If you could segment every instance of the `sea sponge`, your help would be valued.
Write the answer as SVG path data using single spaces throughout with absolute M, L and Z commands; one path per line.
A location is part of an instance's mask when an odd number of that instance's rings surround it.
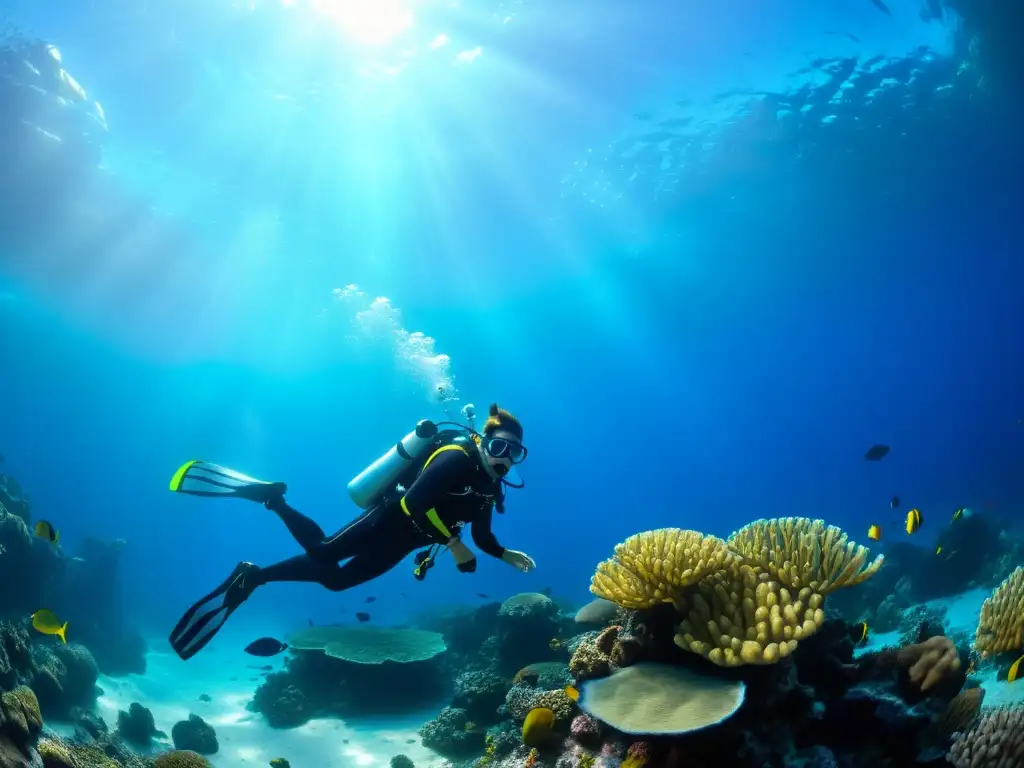
M 1024 764 L 1024 707 L 1018 705 L 1013 707 L 993 709 L 985 712 L 970 730 L 960 733 L 952 745 L 947 758 L 956 768 L 1015 768 Z
M 769 573 L 772 579 L 792 589 L 808 588 L 822 596 L 840 588 L 860 584 L 878 571 L 885 559 L 880 555 L 869 563 L 870 552 L 866 548 L 848 540 L 847 535 L 839 528 L 827 525 L 821 520 L 791 517 L 755 521 L 736 532 L 728 539 L 728 546 L 740 555 L 746 563 Z
M 624 608 L 634 610 L 648 609 L 665 602 L 677 603 L 685 589 L 707 576 L 728 567 L 734 557 L 721 539 L 694 531 L 675 528 L 664 528 L 635 534 L 616 546 L 614 557 L 599 564 L 591 582 L 591 592 Z
M 993 654 L 1009 651 L 1018 651 L 1024 644 L 1024 567 L 1018 567 L 1002 582 L 984 602 L 981 609 L 974 642 L 974 648 L 984 659 Z
M 555 713 L 550 709 L 543 707 L 535 707 L 526 716 L 522 730 L 522 739 L 524 744 L 531 747 L 541 747 L 551 741 L 556 720 Z
M 608 677 L 583 683 L 579 705 L 583 711 L 624 734 L 675 735 L 696 731 L 722 722 L 736 712 L 744 702 L 745 686 L 742 681 L 700 675 L 682 666 L 643 662 L 617 671 Z
M 898 651 L 897 660 L 900 665 L 909 668 L 909 678 L 911 683 L 924 693 L 944 679 L 960 669 L 960 661 L 956 647 L 950 639 L 944 636 L 935 636 L 922 643 L 906 646 Z
M 380 664 L 385 662 L 408 663 L 428 660 L 446 651 L 447 647 L 442 634 L 425 630 L 388 628 L 367 626 L 314 626 L 297 631 L 288 638 L 288 644 L 295 650 L 321 650 L 328 656 L 359 664 Z
M 720 666 L 737 666 L 743 664 L 772 664 L 788 656 L 795 650 L 798 641 L 814 634 L 824 622 L 823 596 L 807 587 L 792 591 L 751 566 L 733 564 L 729 569 L 700 583 L 688 602 L 688 607 L 674 639 L 679 647 L 698 654 Z
M 185 750 L 175 750 L 161 755 L 157 757 L 154 763 L 154 768 L 213 768 L 208 760 L 197 753 Z

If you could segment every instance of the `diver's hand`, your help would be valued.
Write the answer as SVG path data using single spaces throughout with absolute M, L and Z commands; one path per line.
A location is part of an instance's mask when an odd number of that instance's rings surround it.
M 502 556 L 503 561 L 524 573 L 531 571 L 537 566 L 535 562 L 528 554 L 510 549 L 506 549 Z
M 463 572 L 470 572 L 475 571 L 476 565 L 476 558 L 472 551 L 458 538 L 454 537 L 446 543 L 453 556 L 459 570 Z

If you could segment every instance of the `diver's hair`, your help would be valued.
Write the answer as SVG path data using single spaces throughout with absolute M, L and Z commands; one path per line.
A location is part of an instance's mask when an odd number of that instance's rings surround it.
M 498 429 L 501 429 L 515 435 L 519 441 L 523 441 L 523 428 L 521 422 L 511 413 L 499 407 L 496 403 L 491 403 L 489 410 L 489 417 L 485 423 L 482 431 L 485 435 Z

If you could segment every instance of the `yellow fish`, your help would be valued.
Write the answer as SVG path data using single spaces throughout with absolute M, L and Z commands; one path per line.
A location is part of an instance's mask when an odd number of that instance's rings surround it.
M 62 642 L 67 643 L 66 637 L 66 633 L 68 626 L 68 622 L 61 623 L 57 616 L 51 611 L 47 609 L 42 609 L 37 611 L 31 616 L 32 626 L 40 633 L 59 637 Z
M 1024 656 L 1017 658 L 1010 667 L 1007 673 L 1007 683 L 1013 683 L 1017 679 L 1019 675 L 1021 662 L 1024 661 Z
M 907 513 L 905 524 L 905 529 L 908 534 L 913 534 L 917 532 L 923 523 L 923 518 L 920 512 L 916 507 Z
M 868 530 L 867 534 L 869 539 L 876 541 L 880 540 L 882 535 L 881 527 L 877 525 L 871 525 Z
M 865 642 L 869 633 L 869 626 L 865 621 L 852 626 L 849 631 L 849 634 L 854 643 L 858 645 Z
M 562 642 L 557 638 L 552 638 L 549 642 L 549 648 L 552 650 L 557 650 L 562 647 Z
M 40 520 L 34 525 L 34 532 L 37 537 L 42 538 L 48 541 L 52 544 L 57 544 L 59 541 L 59 532 L 48 521 Z
M 935 554 L 937 555 L 941 555 L 943 548 L 940 544 L 936 549 Z
M 577 702 L 579 698 L 579 691 L 573 685 L 568 685 L 563 689 L 566 694 L 572 701 Z

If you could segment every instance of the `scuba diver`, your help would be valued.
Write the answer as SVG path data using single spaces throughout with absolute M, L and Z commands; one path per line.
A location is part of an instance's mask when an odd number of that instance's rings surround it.
M 461 530 L 468 524 L 476 548 L 526 573 L 537 565 L 527 554 L 500 546 L 491 528 L 493 509 L 504 512 L 505 486 L 523 487 L 510 481 L 509 472 L 526 458 L 522 425 L 515 416 L 493 403 L 481 433 L 453 422 L 440 422 L 457 428 L 439 431 L 437 423 L 421 420 L 415 429 L 348 484 L 349 495 L 365 512 L 330 537 L 317 523 L 285 502 L 286 483 L 261 481 L 223 467 L 195 460 L 180 467 L 170 482 L 171 491 L 200 496 L 239 498 L 261 504 L 278 516 L 305 553 L 266 567 L 241 561 L 222 584 L 191 607 L 174 628 L 169 639 L 176 653 L 185 661 L 207 645 L 231 615 L 259 586 L 273 582 L 313 582 L 337 593 L 384 575 L 417 549 L 414 576 L 421 581 L 442 549 L 449 549 L 460 572 L 475 572 L 477 557 L 461 539 Z

